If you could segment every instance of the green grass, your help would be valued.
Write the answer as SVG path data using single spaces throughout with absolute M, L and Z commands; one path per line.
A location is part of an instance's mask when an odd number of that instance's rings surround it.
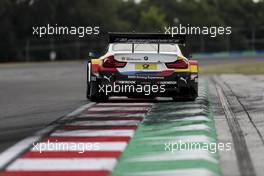
M 239 74 L 264 74 L 264 62 L 259 62 L 261 63 L 245 64 L 237 64 L 225 65 L 211 66 L 207 66 L 201 67 L 199 68 L 199 72 L 203 74 L 213 74 L 211 73 L 219 74 L 223 73 L 234 74 L 238 73 Z

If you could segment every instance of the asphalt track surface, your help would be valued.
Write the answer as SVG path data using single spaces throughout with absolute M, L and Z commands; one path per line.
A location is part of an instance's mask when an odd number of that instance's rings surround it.
M 191 175 L 194 173 L 201 176 L 210 175 L 219 175 L 219 169 L 216 151 L 198 149 L 193 151 L 189 151 L 184 149 L 179 151 L 175 148 L 175 144 L 181 141 L 195 141 L 207 146 L 216 141 L 212 115 L 205 82 L 202 81 L 199 91 L 200 93 L 195 102 L 173 102 L 167 98 L 154 99 L 150 100 L 140 99 L 133 99 L 114 97 L 107 102 L 101 103 L 89 103 L 79 108 L 72 113 L 60 119 L 45 129 L 26 138 L 4 152 L 0 156 L 0 166 L 3 170 L 0 173 L 1 176 L 37 176 L 48 175 L 52 176 L 85 175 L 101 176 L 112 175 L 132 175 L 136 176 L 140 175 L 149 176 L 158 175 L 162 176 L 169 175 Z
M 77 108 L 79 106 L 87 102 L 84 95 L 85 89 L 85 66 L 84 62 L 63 62 L 61 63 L 47 63 L 25 64 L 6 64 L 0 66 L 0 127 L 0 151 L 2 151 L 16 142 L 25 137 L 42 128 L 53 121 Z
M 264 134 L 263 126 L 264 118 L 263 108 L 264 98 L 264 75 L 258 75 L 246 76 L 244 75 L 220 75 L 216 76 L 212 76 L 210 80 L 210 90 L 212 102 L 214 109 L 214 116 L 219 142 L 232 141 L 232 145 L 234 149 L 232 152 L 220 152 L 220 164 L 224 175 L 263 175 L 264 147 L 264 142 L 263 138 Z
M 31 136 L 36 132 L 46 127 L 50 124 L 63 117 L 84 104 L 89 104 L 85 98 L 85 62 L 56 62 L 54 63 L 12 64 L 5 64 L 0 66 L 0 152 L 4 151 L 12 146 L 17 142 Z M 263 127 L 263 98 L 264 80 L 263 76 L 224 75 L 220 76 L 211 76 L 203 77 L 203 80 L 207 80 L 214 113 L 214 117 L 217 133 L 217 140 L 224 142 L 232 142 L 234 149 L 230 152 L 220 152 L 220 161 L 221 172 L 216 166 L 207 163 L 203 165 L 206 170 L 183 170 L 175 172 L 174 174 L 191 173 L 196 173 L 196 175 L 218 175 L 220 172 L 224 175 L 261 175 L 263 172 L 263 164 L 264 159 L 260 153 L 264 153 L 263 148 L 263 138 L 264 134 Z M 200 66 L 207 65 L 227 64 L 231 62 L 258 62 L 262 60 L 257 57 L 250 61 L 243 59 L 236 58 L 236 61 L 228 59 L 199 60 Z M 126 159 L 122 158 L 114 173 L 118 175 L 124 171 L 124 168 L 128 168 Z M 150 131 L 146 127 L 139 125 L 139 129 L 133 139 L 138 142 L 138 137 L 145 136 L 140 131 Z M 107 160 L 109 168 L 101 173 L 103 175 L 107 174 L 117 162 L 114 160 Z M 125 151 L 124 156 L 130 157 L 129 153 L 133 153 L 137 154 L 138 151 L 133 151 L 133 145 Z M 10 169 L 19 169 L 21 165 L 20 160 L 16 160 Z M 172 109 L 167 108 L 172 105 L 169 101 L 165 106 L 164 114 L 168 114 Z M 99 107 L 95 107 L 95 111 L 89 112 L 88 115 L 102 110 L 101 114 L 108 114 Z M 178 136 L 174 131 L 162 131 L 161 137 L 164 137 L 163 133 Z M 65 125 L 62 130 L 68 130 L 75 129 L 76 127 Z M 193 104 L 187 108 L 204 107 L 204 105 Z M 206 124 L 200 124 L 198 128 L 208 126 L 214 128 L 205 120 Z M 30 153 L 23 157 L 28 158 L 39 157 Z M 131 105 L 131 108 L 141 108 L 142 104 Z M 120 127 L 121 129 L 126 130 L 136 129 L 132 127 Z M 117 157 L 118 153 L 107 153 L 113 157 Z M 121 104 L 128 103 L 134 103 L 122 99 Z M 163 172 L 156 175 L 172 175 L 169 173 Z M 216 139 L 216 135 L 210 136 L 210 141 Z M 150 170 L 145 174 L 154 175 L 153 171 Z M 149 120 L 152 124 L 157 120 L 150 118 Z M 113 140 L 121 140 L 121 142 L 127 142 L 125 138 Z M 163 110 L 161 105 L 156 111 L 158 112 Z M 148 166 L 147 158 L 143 158 L 145 164 Z M 116 147 L 124 149 L 123 144 Z M 137 170 L 138 173 L 142 174 L 143 170 Z M 154 104 L 160 105 L 152 101 L 151 105 Z M 208 157 L 206 153 L 202 157 Z M 83 128 L 85 127 L 79 126 L 76 128 Z M 109 108 L 113 108 L 110 103 Z M 160 158 L 164 157 L 161 153 Z M 60 164 L 65 165 L 64 161 Z M 155 112 L 155 106 L 153 106 L 154 112 Z M 149 117 L 155 117 L 155 114 Z M 32 164 L 26 164 L 25 167 Z M 131 134 L 127 131 L 128 136 Z M 204 123 L 203 119 L 200 123 Z M 150 135 L 154 135 L 151 131 Z M 155 136 L 159 136 L 158 132 Z M 232 117 L 231 120 L 227 117 Z

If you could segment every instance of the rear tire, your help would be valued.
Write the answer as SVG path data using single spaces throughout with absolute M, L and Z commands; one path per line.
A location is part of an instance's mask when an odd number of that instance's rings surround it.
M 184 89 L 180 90 L 180 93 L 179 91 L 178 96 L 171 97 L 173 98 L 173 101 L 195 101 L 196 97 L 197 99 L 198 94 L 196 90 L 197 89 L 191 88 L 189 89 Z
M 89 79 L 90 75 L 90 71 L 89 67 L 90 63 L 89 60 L 86 66 L 86 79 L 87 77 L 86 82 L 87 83 L 86 90 L 86 98 L 89 99 L 90 99 L 90 95 L 89 97 L 90 93 L 90 80 Z
M 173 101 L 178 102 L 182 102 L 195 101 L 196 97 L 172 97 Z
M 90 87 L 89 83 L 87 83 L 86 94 L 86 98 L 89 99 L 90 99 L 90 95 L 89 97 L 90 91 Z
M 93 82 L 90 82 L 89 88 L 89 92 L 88 96 L 91 101 L 96 102 L 101 102 L 106 101 L 110 98 L 108 96 L 100 93 L 99 94 L 98 85 L 97 83 L 92 81 Z M 87 89 L 88 91 L 88 88 Z
M 91 77 L 90 68 L 90 64 L 92 63 L 88 62 L 87 65 L 87 83 L 86 94 L 86 98 L 94 102 L 105 101 L 107 101 L 109 97 L 103 94 L 100 94 L 98 88 L 98 83 L 94 81 L 91 81 L 89 78 Z

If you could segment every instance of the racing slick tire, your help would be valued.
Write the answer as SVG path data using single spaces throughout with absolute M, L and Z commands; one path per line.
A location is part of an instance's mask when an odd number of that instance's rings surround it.
M 110 98 L 108 96 L 103 94 L 99 93 L 98 88 L 98 84 L 96 82 L 92 81 L 88 86 L 87 84 L 87 96 L 91 101 L 96 102 L 101 102 L 106 101 Z
M 90 99 L 90 95 L 89 97 L 90 93 L 90 85 L 91 84 L 87 83 L 86 94 L 86 98 L 89 99 Z
M 195 101 L 195 100 L 198 96 L 198 85 L 193 86 L 195 87 L 191 87 L 188 89 L 180 89 L 179 94 L 180 95 L 172 97 L 173 99 L 173 101 Z
M 86 98 L 89 99 L 90 99 L 90 95 L 89 97 L 90 93 L 90 79 L 89 81 L 90 69 L 89 68 L 90 62 L 88 62 L 86 68 L 86 79 L 87 77 L 86 84 L 87 84 L 86 89 Z
M 192 97 L 191 96 L 187 97 L 179 97 L 181 98 L 177 97 L 171 97 L 174 99 L 172 100 L 176 102 L 183 101 L 195 101 L 196 97 Z
M 98 83 L 95 81 L 91 81 L 89 78 L 91 74 L 89 64 L 90 66 L 90 62 L 88 62 L 87 65 L 87 83 L 86 94 L 86 98 L 94 102 L 105 101 L 107 101 L 109 97 L 105 95 L 99 93 L 98 88 Z

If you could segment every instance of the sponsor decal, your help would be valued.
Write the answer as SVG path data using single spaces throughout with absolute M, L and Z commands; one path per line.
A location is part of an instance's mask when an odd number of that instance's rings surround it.
M 117 83 L 120 84 L 136 84 L 136 81 L 127 81 L 123 80 L 114 81 Z
M 134 61 L 138 61 L 143 59 L 139 58 L 126 57 L 125 60 L 130 61 L 128 60 Z
M 177 81 L 161 81 L 157 83 L 160 83 L 158 84 L 171 85 L 176 85 L 177 83 Z
M 128 79 L 142 79 L 149 80 L 147 79 L 151 80 L 158 79 L 156 80 L 161 80 L 165 79 L 165 77 L 159 76 L 152 76 L 146 75 L 148 76 L 140 75 L 130 75 L 129 74 Z
M 187 80 L 185 78 L 181 77 L 180 76 L 180 80 L 184 81 L 185 83 L 186 84 L 187 84 Z
M 157 70 L 157 64 L 143 63 L 145 64 L 136 64 L 135 67 L 136 70 Z
M 109 84 L 111 82 L 111 78 L 113 75 L 112 73 L 112 75 L 108 77 L 104 75 L 104 77 L 103 78 L 107 80 L 108 80 Z
M 148 69 L 150 65 L 148 64 L 144 64 L 142 65 L 143 69 Z

